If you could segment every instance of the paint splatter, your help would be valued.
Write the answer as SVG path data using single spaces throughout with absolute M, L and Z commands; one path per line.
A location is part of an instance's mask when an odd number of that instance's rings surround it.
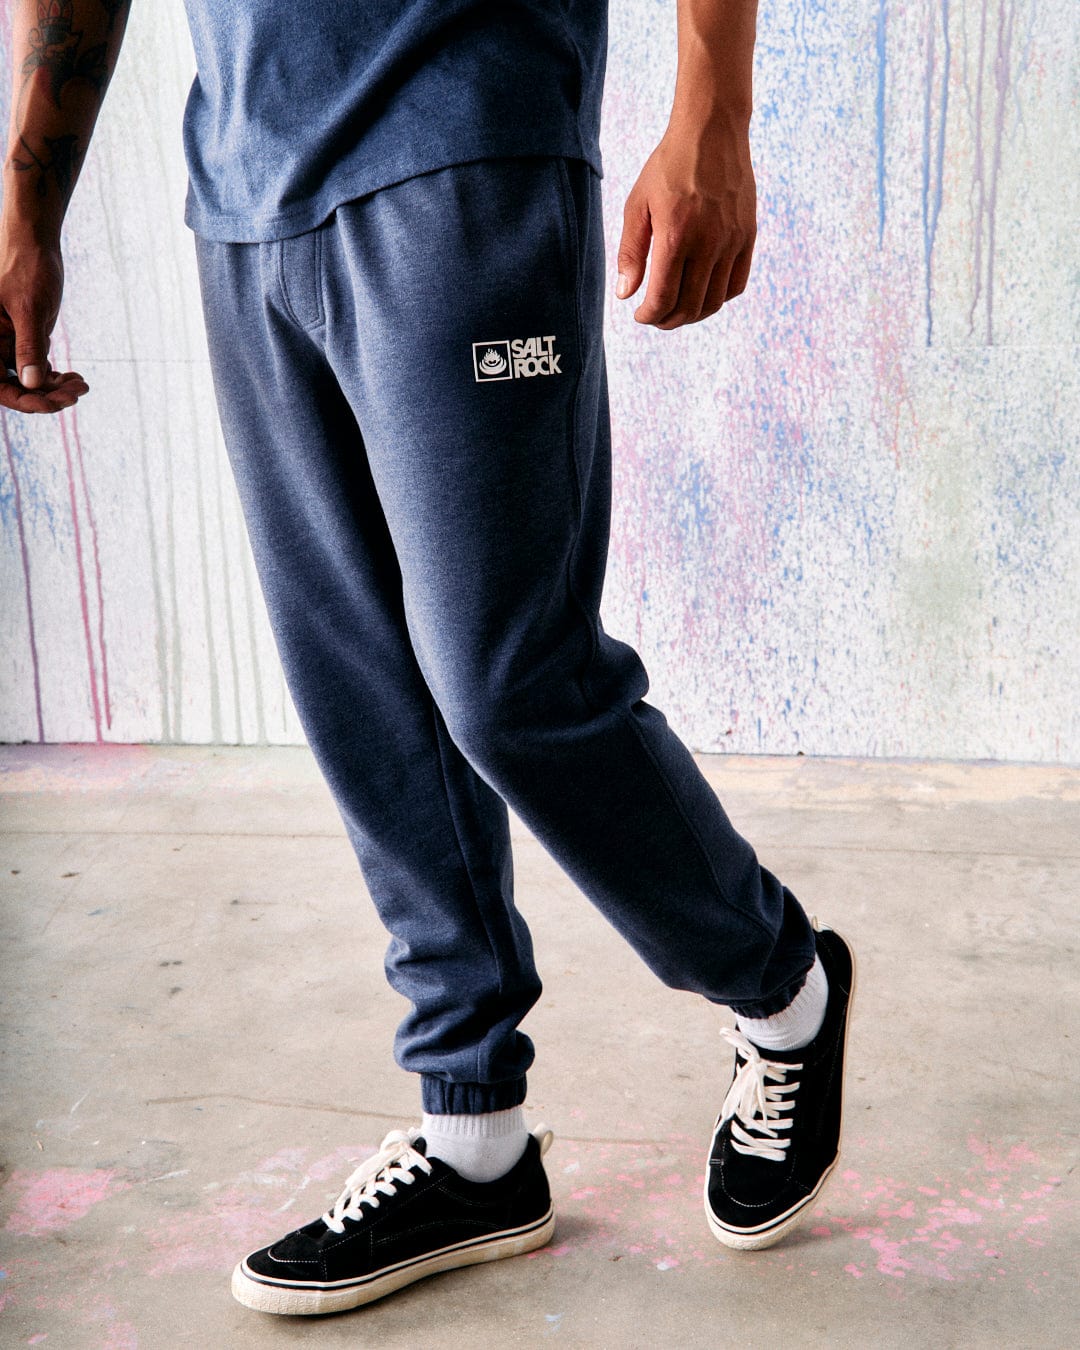
M 972 1163 L 955 1175 L 905 1178 L 868 1170 L 868 1151 L 852 1145 L 848 1151 L 859 1165 L 846 1166 L 834 1179 L 804 1227 L 805 1239 L 762 1254 L 765 1259 L 786 1262 L 810 1275 L 816 1273 L 822 1244 L 828 1245 L 830 1264 L 857 1280 L 872 1272 L 895 1280 L 914 1279 L 949 1282 L 998 1279 L 1013 1271 L 1006 1256 L 1019 1243 L 1028 1248 L 1053 1241 L 1055 1219 L 1067 1209 L 1059 1176 L 1046 1174 L 1042 1161 L 1028 1145 L 972 1137 L 967 1143 Z M 723 1264 L 730 1256 L 702 1232 L 698 1175 L 700 1142 L 673 1135 L 657 1145 L 624 1146 L 562 1142 L 558 1148 L 578 1163 L 577 1174 L 589 1182 L 557 1197 L 559 1213 L 573 1221 L 574 1237 L 559 1248 L 560 1256 L 577 1252 L 646 1260 L 662 1272 L 686 1263 Z
M 933 338 L 933 314 L 932 291 L 934 249 L 942 203 L 952 52 L 951 48 L 949 0 L 939 0 L 940 24 L 935 14 L 928 23 L 926 32 L 922 156 L 922 224 L 923 228 L 926 346 L 931 346 Z
M 1080 508 L 1075 402 L 1068 184 L 1059 171 L 1075 149 L 1074 93 L 1058 48 L 1072 14 L 1063 0 L 930 0 L 918 7 L 882 0 L 861 7 L 761 0 L 751 142 L 758 183 L 758 234 L 748 290 L 706 323 L 668 334 L 642 328 L 612 296 L 606 313 L 613 428 L 614 517 L 604 625 L 639 646 L 664 714 L 697 750 L 1075 760 L 1080 731 L 1070 675 L 1080 656 L 1073 589 L 1076 551 L 1064 525 Z M 190 242 L 175 211 L 184 169 L 170 149 L 186 92 L 179 76 L 160 89 L 134 70 L 116 85 L 78 189 L 81 228 L 68 239 L 67 289 L 56 357 L 90 375 L 93 394 L 62 418 L 3 417 L 0 511 L 11 602 L 3 614 L 2 739 L 303 741 L 259 594 L 237 495 L 210 401 Z M 675 17 L 671 8 L 635 2 L 611 38 L 604 133 L 606 241 L 613 262 L 625 199 L 663 127 L 674 75 Z M 183 70 L 177 35 L 166 24 L 146 36 L 146 70 Z M 136 196 L 147 227 L 138 253 L 128 225 Z M 0 30 L 0 65 L 11 68 L 10 21 Z M 129 164 L 154 165 L 133 182 Z
M 878 249 L 883 247 L 886 212 L 886 108 L 888 5 L 887 0 L 878 0 L 878 9 L 875 36 L 877 79 L 875 99 L 876 147 L 876 174 L 878 217 Z
M 98 1169 L 83 1172 L 70 1169 L 57 1168 L 39 1172 L 15 1170 L 5 1185 L 5 1196 L 9 1192 L 14 1196 L 14 1204 L 5 1225 L 5 1231 L 17 1235 L 34 1236 L 63 1230 L 83 1217 L 109 1196 L 117 1194 L 129 1188 L 130 1183 L 117 1175 L 114 1170 Z
M 26 616 L 26 642 L 29 650 L 37 740 L 45 741 L 45 729 L 42 699 L 40 662 L 34 616 L 33 591 L 31 580 L 31 568 L 20 482 L 11 435 L 9 431 L 9 413 L 0 409 L 0 434 L 3 440 L 8 470 L 11 478 L 11 504 L 18 538 Z

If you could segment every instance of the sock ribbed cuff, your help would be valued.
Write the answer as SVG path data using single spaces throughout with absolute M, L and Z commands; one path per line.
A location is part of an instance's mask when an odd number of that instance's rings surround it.
M 523 1108 L 517 1106 L 501 1111 L 473 1115 L 465 1114 L 434 1115 L 424 1112 L 421 1130 L 427 1147 L 427 1156 L 441 1159 L 468 1181 L 489 1183 L 502 1177 L 519 1161 L 529 1143 Z
M 801 990 L 789 1006 L 766 1018 L 754 1019 L 737 1016 L 735 1025 L 758 1049 L 782 1051 L 798 1049 L 808 1045 L 819 1032 L 824 1021 L 828 997 L 828 982 L 820 958 L 816 959 Z
M 429 1133 L 445 1137 L 465 1139 L 486 1139 L 503 1138 L 526 1130 L 524 1111 L 522 1105 L 504 1110 L 477 1114 L 439 1114 L 423 1113 L 422 1132 L 426 1139 Z

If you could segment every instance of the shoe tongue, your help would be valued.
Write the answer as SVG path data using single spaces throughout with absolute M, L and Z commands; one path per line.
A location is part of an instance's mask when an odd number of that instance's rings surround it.
M 418 1136 L 411 1144 L 412 1149 L 417 1152 L 426 1157 L 427 1144 L 423 1136 Z

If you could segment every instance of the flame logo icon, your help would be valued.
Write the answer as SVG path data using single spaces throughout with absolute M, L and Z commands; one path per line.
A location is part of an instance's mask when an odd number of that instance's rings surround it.
M 507 369 L 508 364 L 506 358 L 494 348 L 489 347 L 480 358 L 479 365 L 481 370 L 487 375 L 499 375 Z

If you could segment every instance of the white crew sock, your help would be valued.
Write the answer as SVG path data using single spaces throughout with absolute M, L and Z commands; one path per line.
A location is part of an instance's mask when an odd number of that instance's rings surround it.
M 761 1019 L 753 1019 L 736 1016 L 736 1026 L 754 1045 L 763 1050 L 784 1051 L 798 1049 L 807 1045 L 816 1037 L 824 1021 L 828 996 L 828 983 L 820 958 L 816 958 L 803 986 L 791 1004 L 774 1015 Z
M 491 1182 L 502 1176 L 516 1164 L 524 1152 L 528 1137 L 523 1108 L 518 1106 L 511 1109 L 481 1114 L 423 1115 L 421 1132 L 427 1146 L 427 1156 L 439 1157 L 467 1180 L 475 1182 Z

